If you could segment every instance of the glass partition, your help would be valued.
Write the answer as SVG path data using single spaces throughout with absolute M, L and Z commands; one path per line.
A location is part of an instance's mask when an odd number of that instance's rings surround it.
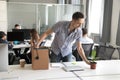
M 50 27 L 52 27 L 52 25 L 61 20 L 69 20 L 69 22 L 72 18 L 72 14 L 77 11 L 79 11 L 83 12 L 84 8 L 83 10 L 84 6 L 83 5 L 79 5 L 67 4 L 48 4 L 32 3 L 20 3 L 8 2 L 7 5 L 8 5 L 7 7 L 8 11 L 7 9 L 8 17 L 8 31 L 12 30 L 13 29 L 15 24 L 19 24 L 23 27 L 22 28 L 26 29 L 31 28 L 36 28 L 40 34 L 44 32 L 44 31 Z
M 15 24 L 19 24 L 23 27 L 21 28 L 31 28 L 36 27 L 36 5 L 35 4 L 31 4 L 17 3 L 8 3 L 7 5 L 7 9 L 8 23 L 8 30 L 9 30 L 13 29 Z

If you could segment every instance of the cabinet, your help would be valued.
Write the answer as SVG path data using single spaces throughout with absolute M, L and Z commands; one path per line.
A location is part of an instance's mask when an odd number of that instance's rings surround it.
M 8 69 L 8 45 L 3 43 L 1 44 L 0 42 L 0 72 L 5 71 L 9 70 Z

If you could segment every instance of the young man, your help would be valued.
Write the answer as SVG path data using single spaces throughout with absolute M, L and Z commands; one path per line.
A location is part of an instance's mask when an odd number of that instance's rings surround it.
M 0 31 L 0 43 L 8 43 L 7 40 L 6 34 L 2 31 Z
M 19 57 L 21 53 L 21 48 L 16 48 L 18 49 L 13 49 L 17 57 Z M 17 30 L 21 29 L 21 26 L 19 24 L 15 24 L 14 27 L 14 29 L 18 29 Z M 30 48 L 25 48 L 24 52 L 22 53 L 27 53 L 27 52 L 29 49 Z M 15 43 L 20 43 L 20 41 L 12 41 Z
M 91 44 L 95 42 L 90 38 L 88 36 L 88 30 L 86 28 L 82 28 L 82 38 L 80 40 L 81 44 Z M 74 51 L 76 48 L 76 44 L 74 43 L 72 48 L 73 48 Z
M 14 28 L 17 29 L 21 29 L 21 26 L 19 24 L 15 24 Z
M 88 43 L 94 43 L 92 39 L 88 37 L 88 30 L 86 28 L 82 28 L 83 37 L 81 39 L 81 43 L 85 44 Z
M 90 64 L 90 63 L 85 56 L 85 54 L 81 45 L 80 40 L 82 36 L 82 34 L 81 27 L 84 22 L 84 15 L 80 12 L 75 12 L 72 17 L 72 21 L 65 21 L 57 22 L 57 23 L 53 25 L 53 27 L 49 29 L 44 33 L 43 34 L 40 38 L 39 43 L 38 42 L 37 47 L 39 47 L 39 44 L 49 35 L 54 32 L 55 33 L 55 37 L 52 43 L 51 47 L 52 51 L 51 56 L 51 62 L 60 62 L 62 60 L 64 62 L 72 61 L 72 45 L 71 43 L 75 40 L 76 40 L 77 48 L 78 51 L 80 56 L 81 56 L 84 61 L 88 64 Z
M 12 49 L 13 45 L 10 43 L 8 43 L 6 35 L 3 31 L 0 31 L 0 43 L 3 43 L 8 44 L 8 49 Z
M 21 48 L 16 48 L 18 49 L 13 49 L 16 56 L 16 57 L 20 57 L 21 52 Z M 15 24 L 14 27 L 14 29 L 21 29 L 21 26 L 19 24 Z M 15 44 L 21 43 L 18 41 L 13 41 L 14 45 Z
M 94 42 L 93 41 L 92 39 L 88 37 L 88 32 L 86 28 L 82 28 L 82 39 L 81 37 L 80 41 L 82 45 L 87 44 L 88 48 L 87 49 L 86 53 L 85 53 L 88 58 L 87 54 L 91 53 L 88 51 L 90 49 L 91 51 L 91 47 L 92 47 Z M 75 56 L 76 60 L 77 61 L 81 61 L 82 60 L 78 53 L 77 49 L 76 48 L 76 44 L 74 42 L 72 49 L 73 47 L 73 55 Z M 86 50 L 85 48 L 87 47 L 84 46 L 84 50 Z

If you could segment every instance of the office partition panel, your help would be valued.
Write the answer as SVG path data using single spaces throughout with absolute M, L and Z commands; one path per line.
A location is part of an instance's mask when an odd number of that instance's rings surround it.
M 120 34 L 119 36 L 120 30 L 120 11 L 119 13 L 119 17 L 118 26 L 116 39 L 116 43 L 119 47 L 120 45 Z

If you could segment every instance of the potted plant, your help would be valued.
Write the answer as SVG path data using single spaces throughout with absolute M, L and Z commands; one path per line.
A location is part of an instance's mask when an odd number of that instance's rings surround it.
M 95 62 L 96 58 L 92 58 L 90 62 L 90 69 L 96 69 L 96 66 L 97 62 Z

